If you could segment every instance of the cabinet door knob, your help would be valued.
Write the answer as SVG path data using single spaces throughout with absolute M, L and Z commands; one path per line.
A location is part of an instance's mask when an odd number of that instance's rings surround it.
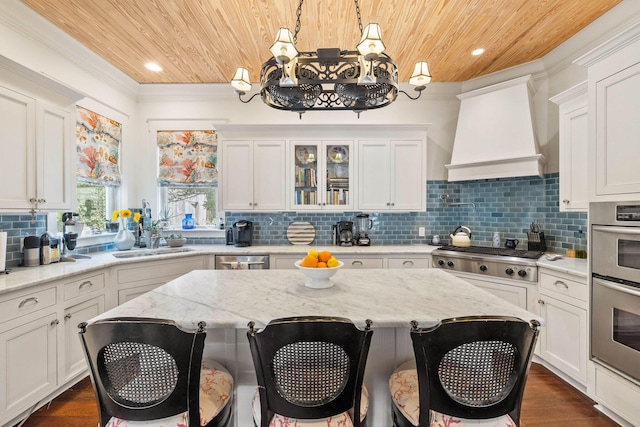
M 52 320 L 50 324 L 51 326 L 55 326 L 59 324 L 60 323 L 58 319 L 54 319 L 56 320 Z
M 64 318 L 66 320 L 68 320 L 72 318 L 72 314 L 71 313 L 67 313 Z
M 538 303 L 541 305 L 545 305 L 545 301 L 540 299 L 539 298 Z
M 390 202 L 388 202 L 387 201 L 386 206 L 390 206 Z
M 564 204 L 568 204 L 571 202 L 567 199 L 563 199 L 562 203 L 563 202 Z

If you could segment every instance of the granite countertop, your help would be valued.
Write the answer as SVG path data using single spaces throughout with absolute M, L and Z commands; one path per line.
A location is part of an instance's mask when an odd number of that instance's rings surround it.
M 195 328 L 198 321 L 205 321 L 208 328 L 222 328 L 245 329 L 249 321 L 255 321 L 260 328 L 274 318 L 304 315 L 316 315 L 345 317 L 362 326 L 370 318 L 374 327 L 408 327 L 410 320 L 417 320 L 421 326 L 429 326 L 444 318 L 474 315 L 499 315 L 514 316 L 528 321 L 534 319 L 543 322 L 540 317 L 448 273 L 438 269 L 342 270 L 331 279 L 335 286 L 324 289 L 312 289 L 303 285 L 307 277 L 299 270 L 195 270 L 100 315 L 93 319 L 128 316 L 172 319 L 184 327 Z

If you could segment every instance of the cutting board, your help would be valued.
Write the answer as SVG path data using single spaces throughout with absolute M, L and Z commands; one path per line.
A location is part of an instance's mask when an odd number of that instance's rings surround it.
M 296 245 L 308 245 L 314 240 L 316 235 L 314 226 L 308 222 L 294 222 L 289 225 L 286 232 L 287 238 L 291 244 Z

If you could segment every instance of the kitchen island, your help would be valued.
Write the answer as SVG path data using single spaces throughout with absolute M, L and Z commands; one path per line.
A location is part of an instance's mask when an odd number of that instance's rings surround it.
M 472 315 L 507 315 L 529 320 L 539 317 L 441 270 L 423 269 L 399 270 L 345 270 L 339 270 L 332 280 L 335 286 L 325 289 L 311 289 L 304 286 L 305 276 L 298 270 L 199 270 L 193 271 L 92 319 L 128 316 L 172 319 L 184 327 L 194 328 L 199 320 L 207 322 L 207 341 L 205 352 L 223 363 L 233 375 L 236 383 L 236 397 L 233 426 L 252 427 L 250 404 L 256 381 L 246 334 L 248 321 L 255 321 L 259 327 L 278 317 L 313 315 L 337 316 L 349 318 L 361 328 L 367 319 L 372 319 L 374 332 L 366 368 L 365 384 L 370 392 L 369 427 L 388 427 L 391 423 L 388 389 L 388 378 L 396 366 L 413 357 L 409 333 L 409 321 L 416 320 L 423 326 L 434 325 L 439 319 Z

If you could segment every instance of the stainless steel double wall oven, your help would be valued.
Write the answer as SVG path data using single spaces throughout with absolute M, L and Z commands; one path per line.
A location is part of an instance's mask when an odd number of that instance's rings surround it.
M 591 293 L 591 356 L 593 360 L 613 368 L 622 373 L 640 381 L 640 201 L 638 202 L 607 202 L 591 203 L 589 211 L 591 233 L 590 246 L 590 253 L 592 280 Z

